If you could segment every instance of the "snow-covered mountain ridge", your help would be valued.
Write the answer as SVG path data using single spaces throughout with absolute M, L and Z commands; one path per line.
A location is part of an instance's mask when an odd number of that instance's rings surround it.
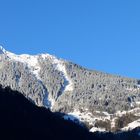
M 8 51 L 6 51 L 1 45 L 0 47 L 0 51 L 2 55 L 6 56 L 6 59 L 9 61 L 15 62 L 19 62 L 28 67 L 31 73 L 40 81 L 41 81 L 41 79 L 39 75 L 41 68 L 39 64 L 39 58 L 43 58 L 44 60 L 45 61 L 50 60 L 55 70 L 57 70 L 61 72 L 63 77 L 64 77 L 65 83 L 64 81 L 65 85 L 64 90 L 67 91 L 71 91 L 73 90 L 73 86 L 72 82 L 69 78 L 66 71 L 65 66 L 63 63 L 63 60 L 61 60 L 57 58 L 54 56 L 48 54 L 32 55 L 25 54 L 17 55 Z M 53 104 L 53 99 L 52 102 L 50 98 L 50 100 L 51 104 Z
M 140 126 L 139 120 L 140 114 L 140 80 L 121 77 L 122 76 L 116 76 L 100 72 L 88 70 L 76 64 L 58 58 L 52 55 L 48 54 L 31 55 L 25 54 L 19 55 L 6 51 L 4 48 L 0 47 L 0 82 L 4 87 L 9 86 L 13 89 L 18 91 L 24 94 L 27 98 L 33 102 L 38 106 L 44 106 L 54 111 L 60 112 L 68 114 L 63 117 L 66 119 L 71 119 L 77 122 L 76 118 L 81 122 L 85 123 L 91 131 L 114 131 L 132 129 L 136 127 Z M 120 124 L 120 120 L 124 120 L 124 122 Z

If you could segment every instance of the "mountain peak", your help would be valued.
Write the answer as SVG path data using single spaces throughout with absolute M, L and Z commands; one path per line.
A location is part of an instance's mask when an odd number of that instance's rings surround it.
M 114 132 L 120 130 L 124 131 L 138 127 L 140 127 L 140 80 L 125 78 L 119 76 L 115 76 L 101 72 L 88 70 L 78 65 L 71 62 L 65 61 L 56 57 L 52 55 L 46 54 L 33 55 L 23 54 L 18 55 L 11 52 L 7 51 L 2 47 L 0 45 L 0 83 L 3 87 L 10 86 L 14 90 L 21 92 L 30 100 L 38 106 L 46 107 L 55 112 L 60 112 L 65 114 L 64 119 L 71 120 L 78 123 L 80 122 L 85 123 L 91 132 L 100 131 L 112 131 Z M 119 125 L 122 119 L 125 121 Z
M 1 45 L 0 47 L 0 54 L 5 54 L 6 52 L 6 51 Z

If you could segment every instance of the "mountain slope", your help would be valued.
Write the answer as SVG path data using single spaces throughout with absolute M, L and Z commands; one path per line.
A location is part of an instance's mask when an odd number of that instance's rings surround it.
M 59 113 L 53 113 L 49 110 L 45 108 L 35 106 L 34 104 L 29 101 L 20 93 L 16 91 L 12 91 L 9 87 L 3 88 L 2 88 L 0 84 L 0 114 L 1 112 L 0 119 L 0 139 L 7 140 L 5 139 L 16 140 L 29 140 L 27 139 L 34 140 L 44 139 L 51 140 L 79 140 L 77 139 L 84 140 L 135 140 L 139 140 L 140 136 L 140 128 L 135 130 L 122 133 L 94 133 L 90 133 L 85 129 L 69 121 L 66 121 L 61 118 L 58 114 Z
M 0 83 L 3 87 L 10 86 L 14 90 L 21 92 L 26 97 L 33 102 L 38 106 L 43 106 L 49 108 L 53 111 L 56 111 L 69 114 L 64 116 L 65 119 L 73 119 L 72 117 L 76 118 L 85 123 L 91 131 L 112 131 L 125 130 L 132 129 L 130 124 L 135 121 L 138 125 L 140 114 L 140 80 L 121 77 L 122 76 L 116 76 L 96 71 L 89 70 L 71 62 L 56 58 L 57 57 L 47 54 L 41 54 L 33 56 L 25 54 L 23 55 L 17 55 L 12 53 L 5 50 L 1 47 L 0 52 Z M 120 124 L 121 118 L 124 118 L 124 122 Z
M 17 140 L 15 139 L 26 140 L 30 139 L 33 140 L 37 140 L 41 139 L 41 140 L 45 139 L 50 140 L 75 140 L 79 139 L 84 140 L 89 140 L 91 139 L 96 140 L 100 140 L 95 137 L 95 136 L 90 134 L 87 130 L 71 122 L 65 121 L 56 114 L 52 113 L 48 110 L 44 108 L 38 107 L 33 104 L 29 101 L 20 93 L 16 91 L 13 91 L 9 88 L 2 89 L 0 85 L 0 114 L 1 112 L 0 119 L 0 130 L 1 136 L 0 134 L 0 139 L 4 139 Z

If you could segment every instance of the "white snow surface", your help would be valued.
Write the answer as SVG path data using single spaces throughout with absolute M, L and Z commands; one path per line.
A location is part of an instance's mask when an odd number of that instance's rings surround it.
M 76 110 L 73 111 L 75 112 L 71 112 L 67 114 L 69 115 L 65 115 L 64 118 L 65 119 L 69 119 L 73 121 L 73 118 L 77 119 L 76 118 L 81 122 L 88 121 L 92 121 L 93 117 L 92 119 L 92 114 L 91 113 L 83 112 L 81 113 L 80 111 Z
M 81 113 L 79 110 L 75 110 L 72 112 L 71 112 L 64 116 L 65 121 L 66 120 L 70 120 L 74 122 L 78 123 L 82 122 L 81 123 L 87 122 L 91 125 L 93 126 L 90 130 L 90 132 L 94 132 L 98 131 L 102 132 L 107 131 L 103 128 L 100 128 L 94 127 L 94 125 L 97 119 L 98 120 L 103 120 L 108 119 L 108 116 L 107 116 L 103 118 L 97 117 L 98 116 L 93 116 L 88 110 L 88 108 L 86 111 Z
M 135 121 L 131 123 L 130 123 L 125 127 L 121 130 L 126 131 L 134 129 L 137 127 L 140 127 L 140 119 L 139 119 Z
M 140 84 L 136 85 L 140 88 Z
M 31 72 L 35 75 L 37 79 L 40 79 L 39 75 L 40 67 L 38 61 L 38 56 L 36 55 L 32 55 L 34 56 L 26 54 L 17 55 L 13 53 L 9 52 L 5 50 L 4 49 L 4 54 L 11 60 L 12 60 L 23 63 L 28 66 L 29 69 L 30 67 Z
M 12 60 L 19 62 L 23 63 L 23 64 L 27 65 L 27 66 L 30 70 L 31 74 L 32 72 L 38 80 L 41 81 L 41 78 L 39 77 L 39 73 L 41 69 L 39 64 L 38 60 L 40 56 L 47 61 L 49 59 L 53 60 L 51 61 L 55 69 L 56 69 L 61 72 L 65 80 L 65 86 L 64 84 L 65 90 L 62 92 L 69 91 L 73 91 L 73 84 L 66 71 L 65 64 L 64 66 L 64 61 L 56 58 L 55 56 L 48 54 L 32 55 L 25 54 L 17 55 L 8 51 L 6 51 L 1 45 L 0 48 L 0 54 L 2 54 L 6 55 L 9 60 L 14 61 Z M 55 102 L 50 96 L 49 98 L 48 96 L 48 101 L 51 102 L 51 105 L 50 107 L 51 109 Z
M 41 54 L 41 57 L 45 60 L 51 60 L 52 63 L 54 68 L 55 69 L 61 72 L 63 77 L 64 77 L 65 82 L 64 83 L 64 87 L 65 87 L 63 92 L 69 91 L 73 91 L 73 84 L 66 71 L 65 64 L 64 66 L 64 61 L 59 59 L 52 55 L 48 54 Z M 48 96 L 48 100 L 51 102 L 51 106 L 50 109 L 53 109 L 54 103 L 55 105 L 55 100 L 50 96 Z
M 24 63 L 25 64 L 31 69 L 31 71 L 37 78 L 38 79 L 40 80 L 39 73 L 40 69 L 41 69 L 38 62 L 39 55 L 31 55 L 25 54 L 17 55 L 13 53 L 7 51 L 2 47 L 0 47 L 0 52 L 6 55 L 6 57 L 7 55 L 9 59 Z M 73 91 L 73 84 L 67 73 L 64 63 L 64 61 L 56 58 L 57 57 L 47 54 L 41 54 L 42 58 L 43 58 L 47 60 L 47 59 L 51 59 L 52 61 L 53 66 L 54 64 L 54 68 L 61 72 L 62 72 L 63 75 L 65 79 L 67 84 L 65 86 L 65 91 Z
M 52 60 L 52 63 L 55 69 L 56 69 L 62 73 L 65 79 L 65 86 L 64 84 L 65 88 L 65 91 L 73 91 L 74 87 L 73 89 L 73 83 L 69 77 L 67 73 L 66 68 L 64 62 L 64 61 L 59 59 L 54 56 L 47 54 L 42 54 L 41 56 L 43 57 L 41 58 L 48 59 Z
M 0 54 L 5 54 L 6 50 L 1 46 L 0 47 Z
M 96 120 L 97 121 L 102 120 L 100 121 L 110 120 L 111 124 L 111 128 L 114 128 L 115 126 L 115 121 L 117 118 L 122 116 L 126 114 L 127 113 L 132 113 L 137 115 L 138 117 L 140 114 L 136 112 L 139 112 L 140 108 L 136 108 L 134 109 L 133 109 L 129 111 L 125 111 L 119 112 L 121 111 L 116 112 L 116 114 L 110 114 L 106 112 L 95 111 L 95 113 L 98 113 L 94 115 L 92 115 L 88 110 L 88 109 L 81 113 L 79 110 L 75 110 L 72 112 L 71 112 L 64 116 L 64 119 L 73 121 L 77 123 L 78 122 L 84 122 L 82 123 L 86 122 L 89 123 L 90 126 L 94 126 L 90 129 L 90 132 L 95 132 L 97 131 L 102 132 L 106 131 L 105 128 L 99 128 L 95 127 Z M 125 131 L 131 130 L 137 127 L 140 127 L 140 119 L 135 121 L 134 121 L 129 124 L 125 127 L 120 130 Z M 102 115 L 104 116 L 98 116 L 98 114 L 104 114 Z M 79 121 L 76 120 L 78 119 Z M 112 117 L 113 116 L 115 117 Z
M 90 130 L 90 132 L 104 132 L 107 131 L 103 128 L 92 127 Z

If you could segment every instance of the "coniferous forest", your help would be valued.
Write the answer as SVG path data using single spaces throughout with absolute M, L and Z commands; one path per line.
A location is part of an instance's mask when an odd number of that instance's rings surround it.
M 26 140 L 30 139 L 37 140 L 35 139 L 56 140 L 78 140 L 76 139 L 85 140 L 122 140 L 120 139 L 127 140 L 136 140 L 140 139 L 138 134 L 139 130 L 138 128 L 134 130 L 129 132 L 119 133 L 114 134 L 112 133 L 89 133 L 87 129 L 75 124 L 72 122 L 63 120 L 60 115 L 56 114 L 58 113 L 53 113 L 49 110 L 45 108 L 35 106 L 32 102 L 26 99 L 23 95 L 16 91 L 12 91 L 9 87 L 3 88 L 0 85 L 0 133 L 0 139 L 21 140 Z

